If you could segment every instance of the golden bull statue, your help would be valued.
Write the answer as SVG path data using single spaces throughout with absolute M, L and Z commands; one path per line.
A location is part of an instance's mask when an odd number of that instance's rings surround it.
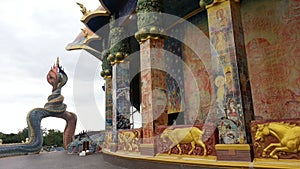
M 190 127 L 186 128 L 180 128 L 172 129 L 168 128 L 164 130 L 160 137 L 163 139 L 163 142 L 166 142 L 166 138 L 168 138 L 172 143 L 170 146 L 169 152 L 167 153 L 169 154 L 171 153 L 171 149 L 176 146 L 178 148 L 180 156 L 182 153 L 182 151 L 180 145 L 181 144 L 191 143 L 192 149 L 188 152 L 189 156 L 193 151 L 195 149 L 195 145 L 199 145 L 203 148 L 204 152 L 204 156 L 208 155 L 207 154 L 206 146 L 205 145 L 202 140 L 202 136 L 204 133 L 204 131 L 201 131 L 199 128 L 195 127 Z

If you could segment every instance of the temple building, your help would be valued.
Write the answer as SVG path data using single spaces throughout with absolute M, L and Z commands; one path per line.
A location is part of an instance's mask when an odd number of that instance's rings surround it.
M 86 50 L 102 62 L 101 76 L 105 79 L 106 140 L 103 146 L 103 153 L 110 156 L 146 159 L 211 167 L 224 167 L 297 168 L 300 161 L 300 20 L 300 0 L 294 0 L 146 0 L 101 0 L 95 10 L 87 9 L 82 3 L 77 3 L 83 15 L 81 21 L 85 24 L 82 30 L 73 42 L 67 45 L 66 50 Z

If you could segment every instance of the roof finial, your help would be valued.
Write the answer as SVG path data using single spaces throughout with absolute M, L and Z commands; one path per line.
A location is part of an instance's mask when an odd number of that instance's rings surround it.
M 85 15 L 89 12 L 84 5 L 78 2 L 75 3 L 80 6 L 81 10 L 79 11 L 81 11 L 83 15 Z
M 57 57 L 56 66 L 59 67 L 59 56 Z
M 85 28 L 81 28 L 83 34 L 85 38 L 88 38 L 88 30 Z

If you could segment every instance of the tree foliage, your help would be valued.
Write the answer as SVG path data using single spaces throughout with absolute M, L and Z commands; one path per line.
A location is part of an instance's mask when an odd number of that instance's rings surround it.
M 55 145 L 59 147 L 63 146 L 63 133 L 61 131 L 57 130 L 49 129 L 45 135 L 44 134 L 43 140 L 44 138 L 43 142 L 43 146 L 50 146 Z
M 58 130 L 50 129 L 48 130 L 44 128 L 43 130 L 42 128 L 43 140 L 43 146 L 51 146 L 55 145 L 59 147 L 63 145 L 63 134 L 62 132 Z M 23 130 L 20 130 L 17 134 L 13 133 L 7 134 L 0 132 L 0 139 L 4 140 L 3 141 L 3 144 L 16 143 L 18 143 L 25 142 L 26 138 L 29 138 L 28 132 L 28 128 L 24 128 Z
M 27 137 L 28 139 L 28 128 L 23 128 L 25 129 L 21 130 L 16 134 L 15 133 L 5 134 L 0 132 L 0 139 L 4 140 L 3 141 L 3 144 L 16 143 L 21 143 L 21 142 L 26 140 Z

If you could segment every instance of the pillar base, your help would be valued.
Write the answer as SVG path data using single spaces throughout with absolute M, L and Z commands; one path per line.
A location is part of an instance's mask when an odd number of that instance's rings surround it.
M 140 151 L 141 155 L 154 156 L 157 154 L 155 147 L 153 144 L 141 144 L 140 147 Z
M 226 161 L 245 161 L 250 162 L 252 161 L 251 154 L 251 149 L 249 144 L 216 144 L 215 147 L 217 154 L 217 160 Z
M 118 144 L 116 143 L 110 143 L 110 151 L 112 152 L 116 152 L 118 149 Z

